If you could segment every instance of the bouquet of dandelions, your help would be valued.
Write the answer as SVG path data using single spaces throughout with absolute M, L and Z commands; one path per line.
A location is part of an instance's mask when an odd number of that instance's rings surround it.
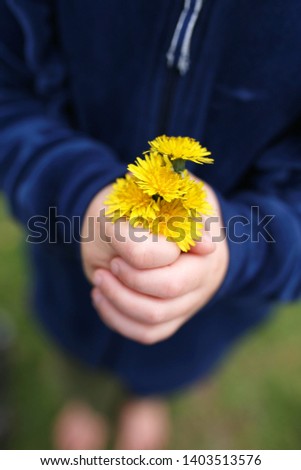
M 144 227 L 154 234 L 166 236 L 167 240 L 176 243 L 183 252 L 187 252 L 201 238 L 203 229 L 202 216 L 211 215 L 213 211 L 207 200 L 207 196 L 203 182 L 192 179 L 185 167 L 185 162 L 190 161 L 200 164 L 213 163 L 213 159 L 208 156 L 212 154 L 196 140 L 188 137 L 170 137 L 163 135 L 149 142 L 150 148 L 144 154 L 144 158 L 137 157 L 135 163 L 128 165 L 129 174 L 122 178 L 117 179 L 111 192 L 105 202 L 107 216 L 111 217 L 113 222 L 121 218 L 127 218 L 133 227 Z

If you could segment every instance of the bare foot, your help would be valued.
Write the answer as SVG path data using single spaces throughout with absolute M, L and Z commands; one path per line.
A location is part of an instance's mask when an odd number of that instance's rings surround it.
M 71 401 L 62 410 L 56 419 L 53 430 L 53 440 L 55 449 L 64 450 L 90 450 L 103 449 L 106 447 L 107 439 L 107 426 L 104 418 L 83 402 L 77 401 Z
M 115 449 L 121 449 L 136 450 L 141 449 L 145 450 L 160 449 L 166 448 L 169 439 L 170 427 L 169 416 L 167 406 L 163 400 L 155 399 L 137 399 L 126 403 L 121 411 L 118 428 Z

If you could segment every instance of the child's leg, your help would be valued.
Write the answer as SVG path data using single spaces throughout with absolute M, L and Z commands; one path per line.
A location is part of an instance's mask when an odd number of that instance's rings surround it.
M 119 384 L 98 371 L 87 368 L 80 363 L 59 353 L 52 356 L 54 362 L 53 366 L 55 378 L 56 393 L 60 398 L 60 406 L 53 424 L 52 431 L 53 448 L 58 449 L 66 450 L 95 449 L 106 449 L 108 442 L 108 419 L 113 413 L 113 407 L 115 407 L 115 401 L 120 402 L 119 394 L 123 392 Z
M 59 414 L 54 424 L 53 431 L 53 443 L 55 449 L 66 450 L 83 450 L 105 449 L 107 445 L 107 440 L 108 434 L 106 421 L 102 415 L 98 413 L 87 404 L 80 401 L 69 401 L 64 407 Z
M 133 399 L 125 403 L 121 410 L 118 423 L 115 448 L 120 449 L 136 450 L 141 449 L 163 449 L 167 447 L 170 433 L 170 426 L 169 415 L 167 405 L 163 400 L 147 398 L 149 399 Z M 87 404 L 79 401 L 68 402 L 59 414 L 55 422 L 53 435 L 54 445 L 55 449 L 73 450 L 88 449 L 102 449 L 106 448 L 108 437 L 108 431 L 106 422 L 103 416 Z
M 170 421 L 167 403 L 163 399 L 155 398 L 134 398 L 125 404 L 121 410 L 117 432 L 115 449 L 142 449 L 146 450 L 159 449 L 163 449 L 167 447 L 170 433 Z
M 59 377 L 58 381 L 63 399 L 65 403 L 58 414 L 53 427 L 53 442 L 56 449 L 74 450 L 81 449 L 105 449 L 108 442 L 108 430 L 107 419 L 116 416 L 116 406 L 122 402 L 122 396 L 125 392 L 117 381 L 107 380 L 98 373 L 86 369 L 76 362 L 67 359 L 60 356 L 56 364 Z M 114 448 L 119 449 L 165 449 L 168 443 L 170 429 L 168 407 L 164 400 L 157 397 L 142 398 L 132 397 L 122 404 L 120 409 Z

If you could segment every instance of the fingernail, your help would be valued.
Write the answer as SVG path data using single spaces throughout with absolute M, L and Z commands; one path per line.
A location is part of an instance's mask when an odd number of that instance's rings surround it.
M 103 276 L 101 275 L 103 274 L 97 273 L 94 278 L 94 283 L 96 286 L 100 286 L 101 285 L 103 281 Z
M 111 266 L 111 270 L 113 274 L 117 275 L 119 271 L 119 263 L 115 261 L 112 261 Z

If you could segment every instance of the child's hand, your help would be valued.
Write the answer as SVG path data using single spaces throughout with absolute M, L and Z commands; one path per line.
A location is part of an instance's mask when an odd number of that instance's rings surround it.
M 95 271 L 93 279 L 95 287 L 92 292 L 92 297 L 94 305 L 102 319 L 107 325 L 119 333 L 129 338 L 145 344 L 152 344 L 165 339 L 172 335 L 200 309 L 208 303 L 220 286 L 227 272 L 229 257 L 227 242 L 223 240 L 214 244 L 209 240 L 200 242 L 188 253 L 183 253 L 179 256 L 175 254 L 173 261 L 166 261 L 172 258 L 172 251 L 169 247 L 177 245 L 161 240 L 160 243 L 151 242 L 145 246 L 144 257 L 139 263 L 129 254 L 125 257 L 126 250 L 113 258 L 110 263 L 110 269 L 100 269 Z M 222 234 L 222 224 L 220 211 L 217 199 L 212 189 L 206 186 L 209 201 L 214 207 L 219 221 L 210 225 L 210 237 Z M 137 243 L 136 249 L 142 248 L 144 244 Z M 155 261 L 153 267 L 150 262 L 153 256 Z
M 150 234 L 145 230 L 142 232 L 132 227 L 127 220 L 113 224 L 109 218 L 105 218 L 104 211 L 104 201 L 109 193 L 113 189 L 111 184 L 97 194 L 90 204 L 86 212 L 81 234 L 82 236 L 81 251 L 83 267 L 86 275 L 90 282 L 94 284 L 95 276 L 95 271 L 101 268 L 110 269 L 112 258 L 119 257 L 126 263 L 130 263 L 132 267 L 138 270 L 150 268 L 158 268 L 171 264 L 177 260 L 180 254 L 180 251 L 176 244 L 168 242 L 164 237 L 159 237 L 158 241 L 154 243 Z

